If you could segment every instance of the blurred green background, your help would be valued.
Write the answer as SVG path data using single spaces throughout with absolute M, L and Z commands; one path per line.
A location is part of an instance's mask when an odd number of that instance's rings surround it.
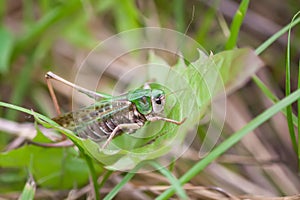
M 45 73 L 50 70 L 72 82 L 78 66 L 89 52 L 100 42 L 116 34 L 130 29 L 154 26 L 168 28 L 184 33 L 198 42 L 209 52 L 217 53 L 223 51 L 229 36 L 229 27 L 241 1 L 225 0 L 214 1 L 178 0 L 164 1 L 122 0 L 74 0 L 70 1 L 54 0 L 20 0 L 8 1 L 2 0 L 0 4 L 0 100 L 28 108 L 52 117 L 55 113 L 44 79 Z M 233 150 L 219 159 L 219 163 L 206 169 L 204 173 L 195 178 L 193 184 L 198 185 L 212 185 L 224 188 L 228 191 L 235 193 L 251 193 L 269 195 L 291 195 L 299 192 L 300 182 L 297 172 L 297 159 L 290 142 L 285 118 L 279 114 L 258 129 L 255 136 L 247 138 Z M 300 9 L 300 2 L 296 0 L 263 0 L 259 1 L 250 1 L 248 11 L 240 30 L 237 47 L 249 47 L 254 49 L 290 22 L 293 16 Z M 270 105 L 270 101 L 264 96 L 254 83 L 250 81 L 241 89 L 228 98 L 228 114 L 224 131 L 225 135 L 237 130 Z M 283 35 L 260 55 L 266 65 L 258 74 L 275 95 L 280 98 L 284 96 L 287 35 Z M 1 174 L 0 183 L 2 192 L 21 190 L 28 177 L 27 170 L 0 169 Z M 298 25 L 292 32 L 291 52 L 291 63 L 292 69 L 291 83 L 292 89 L 297 88 L 297 76 L 300 51 L 300 29 Z M 34 122 L 31 116 L 9 109 L 0 108 L 0 118 L 17 123 L 13 125 Z M 14 146 L 13 142 L 18 142 L 15 136 L 8 130 L 6 121 L 1 121 L 0 148 L 3 151 L 10 149 L 10 145 Z M 70 91 L 63 88 L 58 88 L 59 99 L 64 110 L 68 112 L 71 108 Z M 184 156 L 176 166 L 177 174 L 185 171 L 193 164 L 193 159 Z M 108 91 L 116 77 L 112 71 L 103 78 L 103 91 Z M 87 184 L 88 178 L 86 170 L 80 182 L 81 186 Z M 197 144 L 195 144 L 195 155 L 197 155 Z M 157 179 L 150 177 L 150 183 Z M 136 183 L 144 182 L 137 178 Z M 15 198 L 16 194 L 7 197 Z M 53 152 L 59 155 L 63 152 Z M 145 176 L 139 179 L 146 180 Z M 131 64 L 129 60 L 125 65 Z M 63 196 L 69 193 L 63 192 Z

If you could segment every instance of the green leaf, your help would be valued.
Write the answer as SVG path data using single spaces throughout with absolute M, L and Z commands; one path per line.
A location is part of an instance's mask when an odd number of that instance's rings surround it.
M 187 66 L 180 59 L 174 70 L 176 73 L 169 74 L 165 76 L 163 71 L 160 75 L 161 80 L 168 78 L 165 82 L 165 91 L 177 91 L 174 98 L 168 95 L 165 115 L 169 118 L 179 120 L 187 117 L 186 122 L 179 126 L 169 123 L 156 122 L 148 124 L 144 127 L 133 134 L 123 134 L 113 139 L 107 149 L 101 150 L 98 143 L 88 140 L 81 141 L 86 151 L 93 157 L 105 165 L 108 169 L 115 170 L 124 170 L 132 168 L 142 161 L 147 160 L 155 159 L 165 155 L 170 152 L 172 148 L 181 146 L 188 131 L 192 128 L 196 126 L 199 120 L 199 113 L 203 114 L 213 98 L 224 89 L 223 81 L 226 89 L 232 91 L 243 85 L 263 64 L 251 49 L 238 49 L 236 50 L 226 51 L 209 57 L 200 51 L 199 59 Z M 167 64 L 154 54 L 151 54 L 151 63 L 166 65 Z M 155 74 L 154 70 L 149 73 L 151 79 L 151 74 Z
M 10 65 L 10 61 L 14 44 L 14 39 L 11 33 L 4 27 L 0 26 L 0 65 L 0 74 L 4 74 L 7 73 L 8 70 Z
M 227 93 L 232 92 L 241 87 L 264 65 L 263 61 L 257 56 L 254 50 L 247 48 L 238 49 L 225 51 L 224 51 L 212 56 L 212 58 L 220 72 L 220 76 L 221 76 L 225 86 Z
M 24 168 L 20 169 L 21 168 L 9 168 L 11 169 L 5 168 L 7 169 L 2 168 L 0 175 L 0 192 L 1 194 L 14 191 L 21 191 L 24 186 L 24 184 L 26 181 L 28 177 L 27 172 Z
M 4 152 L 0 154 L 0 166 L 4 168 L 21 168 L 25 167 L 29 169 L 30 172 L 40 186 L 51 188 L 64 189 L 72 188 L 76 185 L 79 186 L 87 183 L 89 179 L 89 170 L 85 162 L 82 158 L 78 157 L 78 153 L 72 148 L 67 149 L 57 148 L 45 148 L 29 145 L 27 145 L 22 147 L 8 152 Z M 101 168 L 97 167 L 97 171 L 100 172 Z

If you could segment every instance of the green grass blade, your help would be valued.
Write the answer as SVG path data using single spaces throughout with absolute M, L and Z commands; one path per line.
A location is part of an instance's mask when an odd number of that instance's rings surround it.
M 279 100 L 261 80 L 255 75 L 252 78 L 252 79 L 261 90 L 273 103 L 277 102 Z
M 300 17 L 296 19 L 291 23 L 287 25 L 280 30 L 267 40 L 258 47 L 257 47 L 255 51 L 257 55 L 261 54 L 264 51 L 273 43 L 280 37 L 284 34 L 290 29 L 288 28 L 292 28 L 300 22 Z
M 93 183 L 93 187 L 95 198 L 97 200 L 99 200 L 100 199 L 99 190 L 97 179 L 97 176 L 96 171 L 94 167 L 93 162 L 91 158 L 92 157 L 90 157 L 84 153 L 84 150 L 81 150 L 81 151 L 84 156 L 86 162 L 89 168 L 91 178 Z
M 10 102 L 15 105 L 16 104 L 21 104 L 27 92 L 27 88 L 28 88 L 32 79 L 30 77 L 34 68 L 34 63 L 33 65 L 32 57 L 29 57 L 25 65 L 17 76 L 16 80 L 18 80 L 15 85 L 14 88 L 13 92 L 10 99 Z M 14 111 L 16 110 L 9 110 L 6 115 L 6 118 L 10 120 L 15 120 L 17 116 L 17 112 Z
M 176 177 L 168 170 L 160 165 L 156 162 L 153 161 L 153 162 L 148 163 L 151 165 L 168 179 L 175 189 L 175 190 L 177 194 L 180 199 L 188 199 L 188 197 L 185 191 L 182 187 L 180 183 Z
M 74 12 L 80 8 L 81 4 L 82 3 L 78 0 L 74 1 L 70 1 L 52 9 L 36 23 L 32 25 L 30 29 L 22 35 L 20 39 L 16 41 L 15 46 L 10 57 L 12 63 L 16 59 L 18 55 L 24 53 L 25 50 L 33 46 L 33 44 L 37 42 L 40 37 L 52 26 L 57 22 L 65 17 L 68 17 Z M 35 60 L 34 56 L 30 54 L 26 56 L 29 57 L 25 66 L 20 73 L 17 78 L 17 82 L 10 100 L 11 104 L 21 104 L 23 100 L 24 96 L 26 92 L 26 88 L 28 88 L 30 83 L 30 78 L 28 78 L 32 73 L 35 66 L 33 60 Z M 10 109 L 7 115 L 7 119 L 14 120 L 16 117 L 16 112 Z
M 271 99 L 272 103 L 277 103 L 279 100 L 271 91 L 255 74 L 252 78 L 252 79 L 261 90 L 269 99 L 270 101 Z M 292 121 L 294 125 L 298 127 L 298 117 L 293 114 L 292 115 Z M 283 111 L 282 109 L 282 113 L 286 116 L 287 116 L 287 113 L 285 109 Z
M 22 193 L 18 199 L 19 200 L 33 200 L 35 195 L 36 188 L 36 184 L 32 178 L 30 178 L 25 185 L 23 190 Z
M 140 26 L 140 17 L 139 12 L 134 1 L 130 0 L 126 0 L 128 1 L 115 1 L 116 4 L 115 5 L 113 10 L 116 22 L 116 26 L 119 32 L 129 30 L 127 29 L 139 28 Z M 123 14 L 126 13 L 126 15 Z
M 291 91 L 291 80 L 290 61 L 290 39 L 291 27 L 291 23 L 294 21 L 298 14 L 296 14 L 293 18 L 290 24 L 288 32 L 287 52 L 286 63 L 286 78 L 285 83 L 286 81 L 286 86 L 285 90 L 286 96 L 290 95 Z M 294 150 L 298 153 L 298 147 L 295 132 L 293 123 L 292 118 L 292 113 L 293 115 L 292 109 L 292 105 L 288 105 L 286 109 L 287 115 L 287 120 L 290 136 Z
M 288 30 L 296 25 L 300 22 L 300 18 L 297 18 L 289 24 L 284 27 L 267 40 L 256 49 L 255 51 L 257 55 L 261 54 L 267 48 L 280 37 L 288 31 Z M 276 102 L 278 101 L 278 98 L 272 94 L 272 92 L 265 85 L 257 76 L 253 76 L 252 79 L 263 92 L 271 101 Z M 293 118 L 292 116 L 294 126 L 298 126 L 298 121 L 297 117 L 293 114 L 292 113 Z M 286 110 L 281 111 L 286 115 L 288 115 L 287 114 Z
M 298 121 L 297 126 L 298 124 L 297 128 L 298 126 L 298 155 L 297 153 L 298 157 L 298 167 L 299 167 L 298 171 L 300 171 L 300 128 L 299 130 L 300 124 L 300 98 L 297 102 L 298 114 Z M 298 70 L 298 89 L 300 89 L 300 61 L 299 59 Z
M 105 197 L 104 200 L 109 200 L 113 199 L 116 195 L 123 187 L 126 183 L 130 181 L 138 170 L 139 168 L 143 166 L 143 163 L 141 163 L 138 165 L 133 169 L 125 175 L 121 182 L 116 185 Z
M 35 20 L 35 14 L 36 13 L 32 12 L 33 5 L 34 7 L 34 2 L 32 0 L 28 0 L 28 2 L 27 0 L 25 4 L 24 2 L 24 8 L 22 16 L 23 14 L 23 24 L 24 24 L 29 27 L 33 25 Z
M 226 50 L 233 49 L 236 45 L 238 37 L 239 31 L 245 16 L 248 8 L 249 0 L 243 0 L 240 5 L 239 8 L 236 13 L 233 19 L 233 21 L 230 28 L 230 35 L 225 46 L 225 48 Z
M 82 5 L 80 0 L 77 0 L 73 1 L 69 1 L 61 6 L 57 7 L 54 8 L 41 19 L 31 27 L 17 43 L 13 53 L 12 60 L 13 60 L 21 53 L 27 48 L 31 47 L 31 44 L 35 41 L 37 41 L 40 36 L 50 27 L 55 23 L 63 18 L 67 16 L 69 16 L 74 12 L 79 9 L 81 5 Z
M 185 31 L 185 26 L 186 28 L 185 21 L 184 2 L 183 0 L 175 0 L 174 3 L 174 12 L 176 24 L 176 27 L 177 31 L 184 33 Z
M 9 103 L 3 102 L 0 101 L 0 107 L 4 107 L 8 108 L 22 112 L 26 113 L 30 115 L 35 115 L 39 118 L 52 125 L 56 125 L 53 123 L 56 123 L 47 117 L 41 114 L 34 112 L 33 114 L 33 111 L 19 106 L 14 105 Z
M 9 2 L 4 1 L 0 1 L 0 19 L 3 24 L 5 14 L 6 14 L 7 9 L 7 5 L 5 5 Z
M 285 108 L 292 103 L 296 101 L 300 98 L 300 88 L 266 110 L 251 121 L 245 126 L 243 128 L 236 132 L 214 149 L 203 159 L 197 163 L 187 172 L 179 179 L 181 184 L 185 184 L 189 181 L 200 172 L 208 165 L 218 157 L 230 148 L 239 141 L 246 135 L 262 124 L 273 116 L 280 111 Z M 170 198 L 174 193 L 174 186 L 162 193 L 157 199 L 161 200 Z
M 14 39 L 12 35 L 5 27 L 1 26 L 0 27 L 0 66 L 0 74 L 5 74 L 7 73 L 9 69 L 11 56 L 14 44 Z
M 108 169 L 106 173 L 105 173 L 101 182 L 99 185 L 99 190 L 101 190 L 101 189 L 109 178 L 113 172 L 114 171 L 109 170 Z
M 209 8 L 206 12 L 205 12 L 201 26 L 201 27 L 196 34 L 195 39 L 196 37 L 196 41 L 200 43 L 202 46 L 206 46 L 207 44 L 207 35 L 209 32 L 211 28 L 211 24 L 213 24 L 214 16 L 215 18 L 216 8 L 218 6 L 214 5 L 210 7 Z M 219 3 L 215 3 L 213 4 L 217 4 Z

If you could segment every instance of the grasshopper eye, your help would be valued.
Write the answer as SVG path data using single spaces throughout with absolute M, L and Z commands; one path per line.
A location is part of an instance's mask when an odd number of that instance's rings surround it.
M 156 98 L 155 101 L 156 104 L 160 105 L 162 102 L 160 98 Z
M 160 94 L 161 95 L 159 95 L 156 97 L 152 99 L 153 111 L 155 113 L 161 113 L 163 111 L 165 102 L 165 96 Z

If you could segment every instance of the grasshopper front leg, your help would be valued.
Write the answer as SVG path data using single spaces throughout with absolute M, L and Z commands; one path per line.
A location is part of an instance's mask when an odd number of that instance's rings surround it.
M 155 121 L 164 121 L 169 122 L 174 124 L 179 125 L 183 124 L 185 122 L 186 118 L 182 119 L 184 120 L 179 121 L 163 117 L 159 116 L 149 116 L 148 115 L 147 120 L 152 122 Z
M 144 125 L 141 123 L 128 123 L 124 124 L 120 124 L 117 126 L 115 128 L 109 136 L 109 137 L 106 141 L 102 147 L 102 149 L 105 149 L 107 146 L 118 132 L 124 129 L 135 129 L 135 130 L 139 129 Z

